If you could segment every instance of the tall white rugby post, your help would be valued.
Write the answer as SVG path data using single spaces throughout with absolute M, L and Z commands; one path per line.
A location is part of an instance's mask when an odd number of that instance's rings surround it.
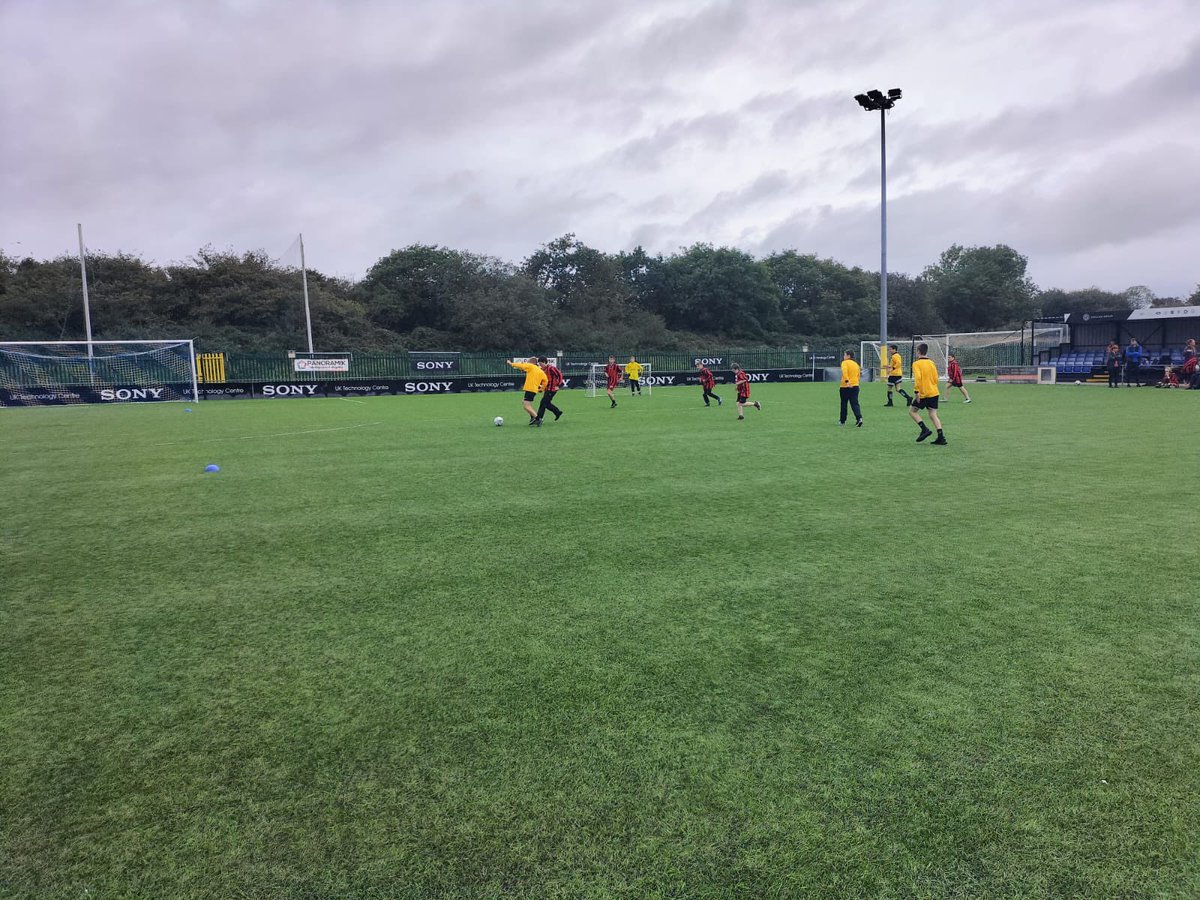
M 89 358 L 93 357 L 92 346 L 92 333 L 90 317 L 90 308 L 84 246 L 81 223 L 77 223 L 80 262 L 86 337 Z
M 880 300 L 880 373 L 882 377 L 886 362 L 888 336 L 887 321 L 887 205 L 886 182 L 886 112 L 893 107 L 903 94 L 900 88 L 892 88 L 885 94 L 877 88 L 855 96 L 855 99 L 865 111 L 879 111 L 881 119 L 881 277 Z
M 306 267 L 302 232 L 299 236 L 299 245 L 302 273 L 302 285 L 307 334 L 308 352 L 313 355 L 314 352 L 308 289 L 307 286 Z

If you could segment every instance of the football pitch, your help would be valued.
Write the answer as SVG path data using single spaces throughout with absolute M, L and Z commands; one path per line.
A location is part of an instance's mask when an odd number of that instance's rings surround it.
M 1196 896 L 1200 891 L 1200 601 L 1197 594 L 1199 397 L 1172 391 L 973 385 L 974 404 L 945 403 L 946 448 L 920 444 L 904 408 L 883 409 L 883 387 L 863 386 L 864 428 L 837 427 L 837 385 L 756 385 L 761 412 L 702 406 L 699 388 L 660 389 L 615 408 L 575 390 L 560 393 L 563 420 L 529 429 L 517 394 L 201 402 L 0 411 L 0 897 L 929 897 Z

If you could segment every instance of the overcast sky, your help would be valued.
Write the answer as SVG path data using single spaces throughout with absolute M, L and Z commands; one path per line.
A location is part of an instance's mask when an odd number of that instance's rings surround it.
M 0 250 L 41 259 L 74 251 L 76 221 L 92 250 L 132 252 L 161 263 L 187 259 L 202 245 L 283 254 L 302 230 L 310 267 L 355 278 L 392 249 L 423 242 L 490 254 L 515 262 L 566 231 L 607 252 L 634 247 L 666 252 L 700 241 L 740 247 L 759 256 L 787 247 L 879 269 L 879 115 L 862 112 L 851 97 L 869 88 L 902 87 L 905 97 L 888 117 L 889 269 L 916 274 L 950 244 L 1010 244 L 1030 258 L 1030 275 L 1043 287 L 1122 289 L 1143 283 L 1162 296 L 1189 294 L 1200 273 L 1200 0 L 916 0 L 888 3 L 841 0 L 573 0 L 556 3 L 510 0 L 194 0 L 0 0 Z

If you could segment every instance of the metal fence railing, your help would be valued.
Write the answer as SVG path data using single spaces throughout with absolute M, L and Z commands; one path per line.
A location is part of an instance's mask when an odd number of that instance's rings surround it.
M 427 376 L 429 371 L 417 368 L 416 363 L 430 359 L 430 354 L 346 352 L 349 362 L 348 371 L 296 372 L 293 359 L 284 353 L 249 353 L 227 352 L 224 356 L 224 377 L 229 382 L 261 383 L 299 381 L 358 380 Z M 645 352 L 636 354 L 640 362 L 650 364 L 656 372 L 680 371 L 693 369 L 695 359 L 720 360 L 711 364 L 713 368 L 727 369 L 734 361 L 749 370 L 822 367 L 832 358 L 841 359 L 841 346 L 828 349 L 701 350 L 686 352 Z M 437 354 L 438 358 L 454 359 L 454 368 L 444 374 L 470 376 L 510 375 L 514 371 L 505 363 L 514 353 L 482 353 Z M 577 370 L 592 362 L 606 362 L 608 354 L 565 351 L 561 358 L 564 368 Z M 623 366 L 630 358 L 629 352 L 613 353 Z M 327 357 L 339 354 L 323 354 Z

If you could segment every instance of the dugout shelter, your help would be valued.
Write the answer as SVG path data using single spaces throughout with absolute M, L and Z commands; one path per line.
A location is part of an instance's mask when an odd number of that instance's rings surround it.
M 1200 306 L 1179 306 L 1117 311 L 1077 312 L 1035 320 L 1039 323 L 1061 323 L 1067 326 L 1066 341 L 1057 347 L 1039 350 L 1037 364 L 1055 366 L 1058 380 L 1106 381 L 1105 356 L 1108 343 L 1115 340 L 1123 349 L 1133 337 L 1141 344 L 1145 353 L 1142 369 L 1151 374 L 1162 371 L 1166 365 L 1180 365 L 1183 361 L 1183 348 L 1189 338 L 1200 338 Z

